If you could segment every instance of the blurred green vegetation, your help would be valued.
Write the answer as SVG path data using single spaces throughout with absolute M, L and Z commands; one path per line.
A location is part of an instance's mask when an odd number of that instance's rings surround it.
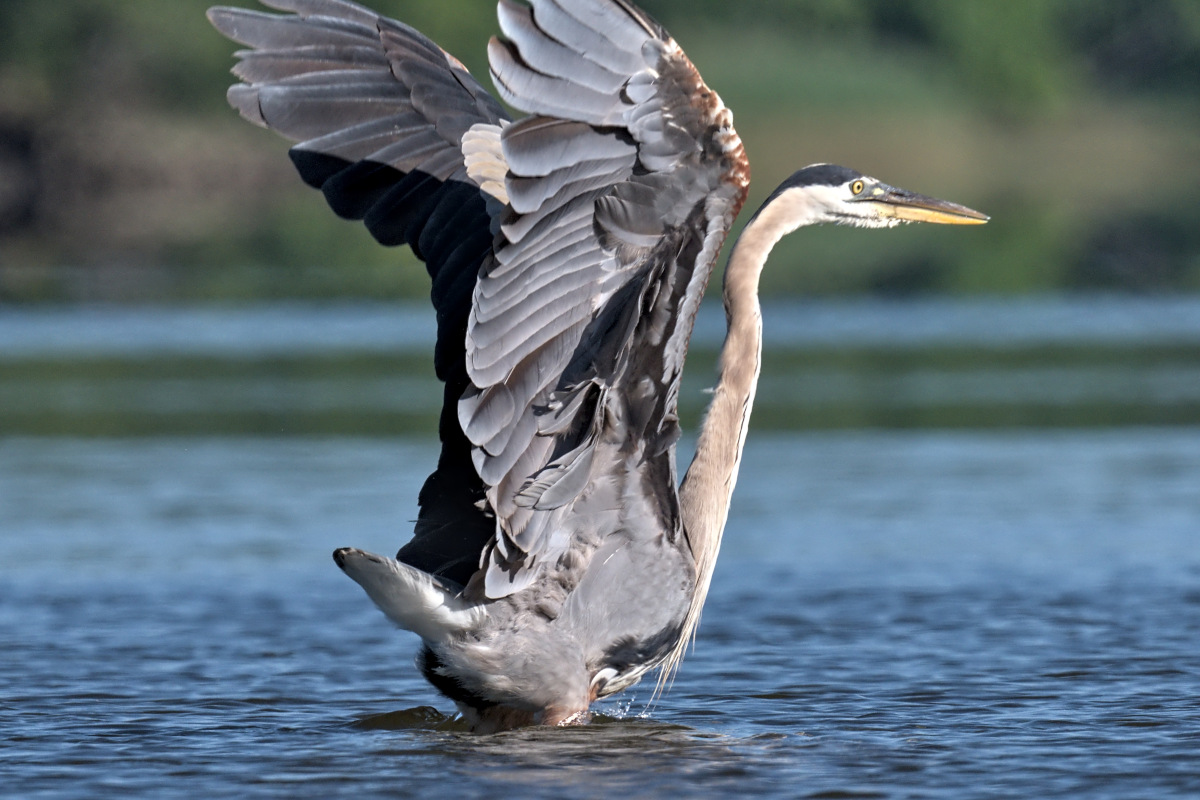
M 811 294 L 1097 290 L 1197 291 L 1200 284 L 1200 2 L 1186 0 L 646 0 L 645 7 L 670 29 L 734 113 L 754 166 L 753 205 L 794 169 L 817 160 L 844 163 L 899 185 L 966 203 L 994 216 L 986 229 L 913 229 L 871 234 L 834 229 L 805 232 L 782 245 L 765 279 L 767 292 Z M 406 251 L 377 247 L 358 225 L 337 220 L 292 172 L 283 140 L 242 123 L 223 101 L 234 46 L 207 26 L 204 0 L 0 0 L 0 302 L 253 300 L 284 297 L 401 297 L 425 292 L 424 272 Z M 496 29 L 492 0 L 377 0 L 374 8 L 419 27 L 485 77 L 484 42 Z

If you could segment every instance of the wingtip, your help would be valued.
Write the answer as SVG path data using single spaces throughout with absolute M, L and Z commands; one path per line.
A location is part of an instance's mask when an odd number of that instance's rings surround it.
M 245 119 L 253 124 L 265 128 L 269 127 L 261 109 L 259 92 L 257 88 L 246 84 L 234 84 L 227 90 L 227 101 Z
M 255 12 L 241 8 L 225 6 L 214 6 L 207 9 L 206 18 L 215 29 L 224 36 L 236 42 L 240 42 L 238 31 L 240 19 L 246 15 Z

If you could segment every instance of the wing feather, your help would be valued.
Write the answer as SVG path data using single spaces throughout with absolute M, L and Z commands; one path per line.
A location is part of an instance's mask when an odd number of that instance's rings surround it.
M 283 15 L 229 8 L 212 8 L 208 16 L 218 30 L 251 49 L 239 52 L 234 74 L 243 82 L 230 89 L 229 101 L 243 116 L 296 142 L 290 154 L 304 181 L 321 190 L 338 215 L 363 221 L 374 238 L 387 245 L 409 244 L 428 267 L 439 325 L 434 367 L 446 386 L 446 404 L 439 429 L 443 447 L 437 469 L 422 488 L 415 536 L 400 552 L 401 561 L 459 584 L 467 583 L 479 566 L 481 552 L 495 534 L 496 524 L 485 504 L 485 488 L 471 461 L 472 446 L 457 423 L 457 402 L 469 385 L 464 359 L 464 344 L 473 290 L 481 265 L 492 253 L 494 203 L 469 176 L 462 151 L 463 138 L 472 128 L 498 127 L 508 119 L 502 107 L 458 62 L 421 34 L 347 0 L 264 0 L 264 5 L 289 13 Z
M 498 12 L 505 40 L 493 40 L 487 49 L 493 81 L 502 99 L 532 116 L 510 125 L 501 106 L 452 58 L 421 34 L 346 0 L 262 0 L 285 15 L 217 8 L 209 16 L 222 32 L 245 45 L 229 101 L 248 119 L 298 141 L 291 155 L 304 180 L 321 189 L 336 213 L 363 221 L 384 244 L 408 243 L 428 265 L 440 325 L 434 363 L 446 386 L 440 464 L 421 491 L 421 516 L 400 559 L 492 599 L 519 592 L 583 536 L 577 505 L 596 490 L 609 502 L 639 491 L 662 524 L 659 534 L 673 540 L 680 534 L 673 459 L 643 470 L 645 461 L 666 458 L 678 432 L 675 404 L 691 323 L 721 243 L 746 194 L 745 157 L 725 109 L 663 29 L 624 0 L 500 0 Z M 664 484 L 643 488 L 647 474 Z
M 561 43 L 544 35 L 533 22 L 533 8 L 508 0 L 499 0 L 498 15 L 502 32 L 517 48 L 525 62 L 533 69 L 543 74 L 554 74 L 562 71 L 564 63 L 575 68 L 570 77 L 573 82 L 608 96 L 618 93 L 627 81 L 629 76 L 620 71 L 613 71 L 595 62 L 578 59 L 577 54 Z
M 499 13 L 506 40 L 493 40 L 488 50 L 491 70 L 501 98 L 532 115 L 505 128 L 501 136 L 508 207 L 501 218 L 493 257 L 485 263 L 474 293 L 467 337 L 467 368 L 473 387 L 462 399 L 459 418 L 467 437 L 476 445 L 473 457 L 500 526 L 477 590 L 492 598 L 519 591 L 543 565 L 553 563 L 574 540 L 572 509 L 597 481 L 632 481 L 638 458 L 663 456 L 679 434 L 675 410 L 679 373 L 694 314 L 722 240 L 745 195 L 745 159 L 727 113 L 662 28 L 621 0 L 501 0 Z M 672 539 L 678 534 L 673 463 L 652 471 L 673 481 L 654 490 Z M 628 441 L 629 464 L 602 463 L 595 457 L 601 441 Z
M 576 17 L 567 12 L 563 4 L 549 0 L 537 0 L 531 3 L 536 24 L 543 34 L 556 41 L 560 42 L 583 59 L 597 64 L 612 72 L 629 76 L 644 68 L 645 63 L 641 53 L 641 47 L 647 39 L 656 35 L 653 31 L 630 32 L 628 36 L 607 36 L 604 31 L 583 23 Z M 611 7 L 618 7 L 617 3 L 607 3 Z
M 521 61 L 514 48 L 493 40 L 489 45 L 489 61 L 494 82 L 501 98 L 513 105 L 520 103 L 528 112 L 555 117 L 575 117 L 590 124 L 601 126 L 616 125 L 621 121 L 622 110 L 619 99 L 568 79 L 548 76 L 533 69 Z
M 374 25 L 378 17 L 375 13 L 349 0 L 261 0 L 262 4 L 273 9 L 292 12 L 303 17 L 328 16 L 368 26 Z
M 282 16 L 259 11 L 231 8 L 221 8 L 210 14 L 210 19 L 219 31 L 234 41 L 257 50 L 273 50 L 331 46 L 353 48 L 376 39 L 375 27 L 362 18 L 329 16 Z
M 318 73 L 335 70 L 350 70 L 372 67 L 388 67 L 387 57 L 377 48 L 365 45 L 351 45 L 340 47 L 333 45 L 314 45 L 283 50 L 248 50 L 239 52 L 240 62 L 232 69 L 233 74 L 247 84 L 253 84 L 284 80 L 292 76 L 310 73 Z

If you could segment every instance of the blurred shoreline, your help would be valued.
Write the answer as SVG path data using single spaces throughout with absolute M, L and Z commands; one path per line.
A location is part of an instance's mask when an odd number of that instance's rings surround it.
M 769 301 L 764 308 L 765 345 L 763 375 L 752 426 L 759 430 L 1101 428 L 1200 424 L 1200 297 L 1155 298 L 1111 296 L 980 299 Z M 435 436 L 443 391 L 432 370 L 434 315 L 425 304 L 340 303 L 335 304 L 278 303 L 243 307 L 48 307 L 0 312 L 0 436 L 109 437 L 174 436 Z M 719 302 L 702 307 L 679 399 L 685 430 L 695 430 L 707 405 L 725 322 Z

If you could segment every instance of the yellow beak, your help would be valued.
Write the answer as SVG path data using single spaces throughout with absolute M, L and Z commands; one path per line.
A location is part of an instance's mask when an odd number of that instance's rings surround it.
M 874 203 L 884 216 L 906 221 L 961 225 L 973 225 L 984 224 L 989 221 L 990 217 L 970 208 L 957 204 L 893 187 L 880 187 L 868 201 Z

